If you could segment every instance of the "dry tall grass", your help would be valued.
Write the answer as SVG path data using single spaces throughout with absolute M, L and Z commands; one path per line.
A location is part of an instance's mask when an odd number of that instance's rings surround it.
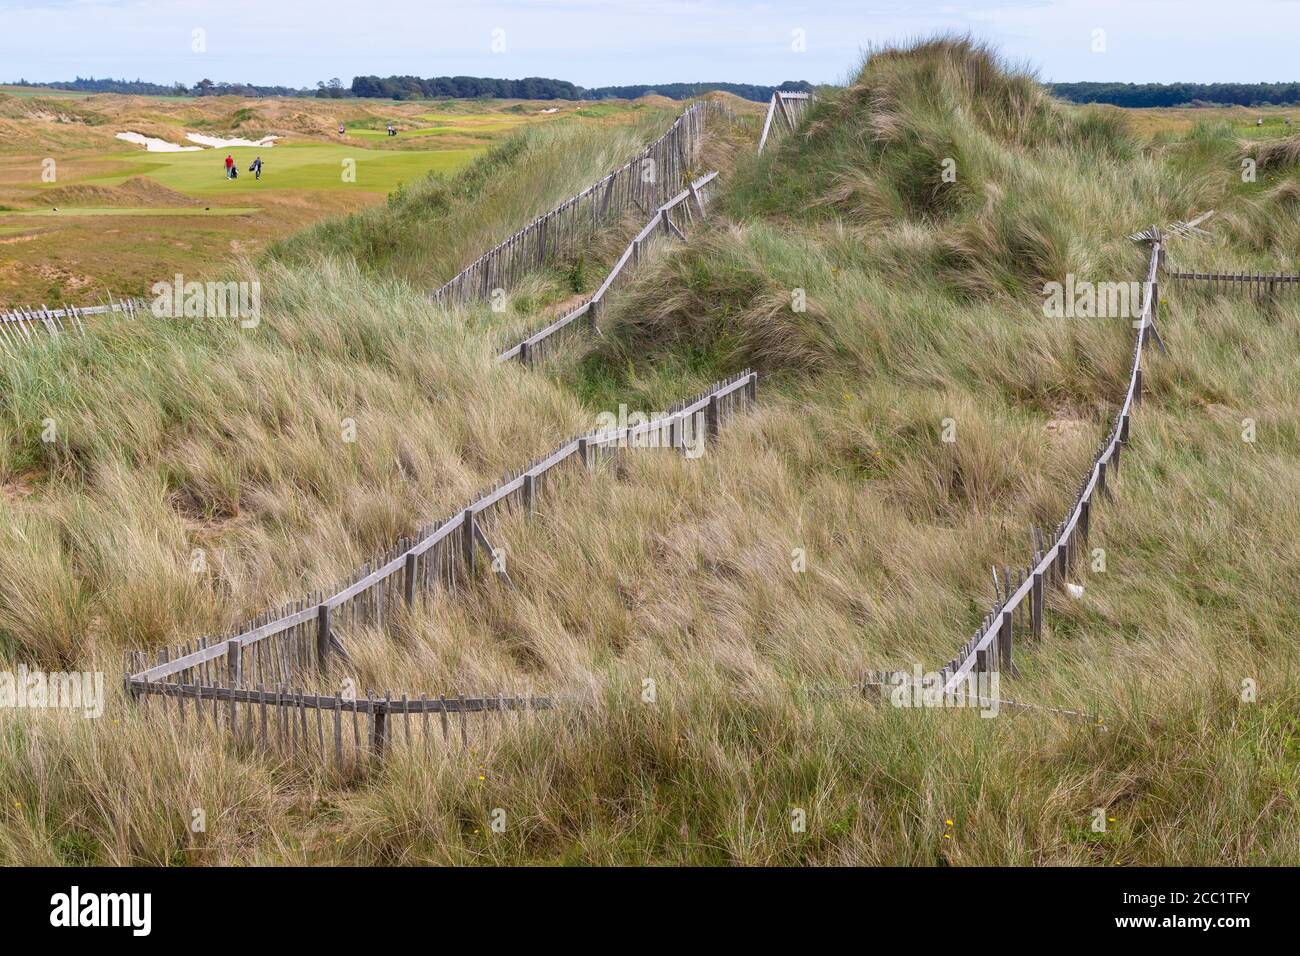
M 1145 225 L 1221 208 L 1217 240 L 1175 246 L 1180 262 L 1249 269 L 1300 239 L 1284 178 L 1242 195 L 1233 165 L 1144 152 L 1112 118 L 1059 111 L 1028 79 L 1006 74 L 987 51 L 951 41 L 873 55 L 854 86 L 821 98 L 809 131 L 730 171 L 723 220 L 646 266 L 605 319 L 605 339 L 542 374 L 491 362 L 501 331 L 525 320 L 481 311 L 440 320 L 415 291 L 327 257 L 261 269 L 267 304 L 260 330 L 132 327 L 47 347 L 3 368 L 6 494 L 0 624 L 6 660 L 116 668 L 116 649 L 219 629 L 261 605 L 328 581 L 369 552 L 620 402 L 650 412 L 747 363 L 762 369 L 759 411 L 735 420 L 700 461 L 650 453 L 566 481 L 531 520 L 506 518 L 491 530 L 519 590 L 485 581 L 423 605 L 389 632 L 348 633 L 362 685 L 451 693 L 545 691 L 573 696 L 571 707 L 482 733 L 438 760 L 399 757 L 348 783 L 226 750 L 114 698 L 101 722 L 38 713 L 5 716 L 0 744 L 0 858 L 7 862 L 1214 864 L 1293 862 L 1300 854 L 1300 696 L 1294 640 L 1300 590 L 1299 438 L 1294 416 L 1300 298 L 1264 306 L 1213 292 L 1165 286 L 1162 331 L 1171 352 L 1154 359 L 1117 490 L 1093 519 L 1107 571 L 1082 574 L 1083 598 L 1057 598 L 1043 643 L 1017 650 L 1022 676 L 1001 688 L 1008 698 L 1102 715 L 1104 728 L 1056 714 L 899 709 L 837 692 L 867 668 L 938 664 L 968 635 L 989 599 L 988 567 L 1028 555 L 1028 527 L 1060 515 L 1122 390 L 1132 333 L 1124 319 L 1044 319 L 1039 283 L 1069 273 L 1104 282 L 1138 277 L 1144 255 L 1122 236 Z M 956 197 L 928 193 L 950 146 L 959 158 Z M 564 294 L 551 275 L 521 298 L 538 305 Z M 209 574 L 189 573 L 194 546 L 209 547 Z M 59 423 L 60 444 L 39 442 L 44 417 Z M 338 440 L 342 417 L 358 420 L 358 442 Z M 206 836 L 187 828 L 194 807 L 208 811 Z M 1096 807 L 1116 819 L 1103 834 L 1089 829 Z M 493 808 L 507 811 L 504 834 L 487 826 Z M 807 311 L 790 310 L 793 289 L 806 290 Z M 453 232 L 468 206 L 436 220 Z M 955 420 L 956 443 L 941 441 L 943 419 Z M 1273 218 L 1263 246 L 1252 225 Z

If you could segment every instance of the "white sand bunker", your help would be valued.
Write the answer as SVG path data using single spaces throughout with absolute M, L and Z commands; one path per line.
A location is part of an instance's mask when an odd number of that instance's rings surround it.
M 202 146 L 188 146 L 176 144 L 159 138 L 150 137 L 134 132 L 120 132 L 116 134 L 116 138 L 138 145 L 144 146 L 148 152 L 167 152 L 196 151 L 201 150 Z
M 194 133 L 187 133 L 186 138 L 192 142 L 205 146 L 215 148 L 248 147 L 272 147 L 278 136 L 270 135 L 256 141 L 240 138 L 232 138 L 226 139 Z

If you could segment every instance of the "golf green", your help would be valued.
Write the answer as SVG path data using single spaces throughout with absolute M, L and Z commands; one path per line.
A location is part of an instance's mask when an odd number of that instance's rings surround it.
M 59 209 L 17 210 L 0 211 L 0 217 L 49 217 L 120 216 L 228 216 L 250 215 L 258 212 L 260 207 L 221 207 L 209 209 L 194 207 L 68 207 Z
M 173 153 L 126 152 L 107 157 L 123 163 L 123 169 L 79 182 L 116 185 L 133 176 L 144 175 L 172 189 L 191 195 L 252 193 L 259 190 L 342 189 L 387 193 L 430 172 L 454 173 L 483 151 L 478 149 L 432 150 L 371 150 L 345 144 L 313 144 L 278 145 L 270 148 L 240 147 Z M 239 166 L 239 178 L 230 181 L 225 176 L 224 158 L 230 154 Z M 259 155 L 264 163 L 262 179 L 257 181 L 247 167 Z M 354 182 L 348 176 L 355 171 Z

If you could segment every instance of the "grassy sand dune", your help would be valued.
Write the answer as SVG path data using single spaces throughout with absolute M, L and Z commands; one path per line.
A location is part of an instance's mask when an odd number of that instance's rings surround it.
M 707 228 L 647 261 L 602 320 L 604 337 L 538 373 L 491 360 L 502 333 L 591 283 L 572 260 L 514 290 L 506 316 L 478 307 L 443 317 L 419 291 L 627 156 L 628 141 L 534 128 L 446 185 L 427 182 L 378 209 L 316 226 L 255 267 L 267 294 L 260 328 L 131 326 L 42 348 L 5 368 L 0 648 L 7 661 L 116 668 L 119 650 L 222 629 L 258 607 L 330 581 L 425 517 L 449 512 L 476 488 L 621 404 L 651 412 L 749 364 L 761 370 L 759 409 L 735 420 L 699 461 L 650 452 L 567 481 L 532 520 L 504 519 L 492 528 L 518 590 L 485 581 L 422 605 L 388 632 L 348 632 L 360 686 L 439 692 L 563 692 L 585 702 L 531 721 L 471 730 L 471 749 L 418 760 L 401 757 L 348 782 L 242 755 L 113 699 L 103 721 L 24 713 L 0 727 L 0 861 L 206 863 L 1281 864 L 1300 856 L 1300 698 L 1294 635 L 1300 611 L 1295 403 L 1300 297 L 1261 305 L 1217 291 L 1162 287 L 1165 355 L 1153 357 L 1114 502 L 1098 507 L 1092 527 L 1106 569 L 1081 571 L 1082 598 L 1056 596 L 1042 643 L 1017 650 L 1022 675 L 1001 688 L 1014 701 L 1099 715 L 1103 726 L 1043 709 L 1022 713 L 895 708 L 842 691 L 868 667 L 938 666 L 969 634 L 990 601 L 989 566 L 1027 560 L 1030 528 L 1062 514 L 1122 392 L 1132 340 L 1126 317 L 1053 319 L 1042 313 L 1044 281 L 1138 279 L 1145 256 L 1126 234 L 1215 207 L 1213 240 L 1177 240 L 1170 253 L 1187 266 L 1288 264 L 1300 232 L 1285 168 L 1243 190 L 1236 138 L 1212 134 L 1149 146 L 1110 111 L 1067 109 L 969 42 L 941 41 L 874 54 L 847 88 L 823 91 L 804 132 L 753 158 L 753 141 L 718 148 L 724 187 Z M 599 272 L 617 236 L 590 248 L 587 270 Z M 207 834 L 188 832 L 192 807 L 208 810 Z M 205 548 L 209 572 L 190 572 L 193 548 Z M 340 441 L 343 417 L 358 422 L 358 442 Z M 507 811 L 504 834 L 486 826 L 494 807 Z M 58 423 L 59 442 L 39 440 L 46 417 Z

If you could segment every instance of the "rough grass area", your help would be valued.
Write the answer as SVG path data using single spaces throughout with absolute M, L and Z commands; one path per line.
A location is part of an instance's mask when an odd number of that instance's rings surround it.
M 574 292 L 560 269 L 511 292 L 508 312 L 430 310 L 419 291 L 627 156 L 631 140 L 576 141 L 535 129 L 454 180 L 404 192 L 383 209 L 316 227 L 258 266 L 266 298 L 261 327 L 136 325 L 39 349 L 1 368 L 0 653 L 9 664 L 94 666 L 116 675 L 121 649 L 220 631 L 245 613 L 327 581 L 424 518 L 453 511 L 473 489 L 620 405 L 653 412 L 746 365 L 760 369 L 759 409 L 735 419 L 701 460 L 648 452 L 562 483 L 531 521 L 512 516 L 491 527 L 518 590 L 485 580 L 419 607 L 390 630 L 346 633 L 360 687 L 440 693 L 562 693 L 576 702 L 559 712 L 471 731 L 471 748 L 418 760 L 399 757 L 352 781 L 236 753 L 114 698 L 100 722 L 47 713 L 5 715 L 0 726 L 0 861 L 9 863 L 1164 864 L 1287 864 L 1300 856 L 1300 694 L 1294 634 L 1300 621 L 1300 442 L 1293 391 L 1300 365 L 1300 293 L 1266 304 L 1166 283 L 1160 329 L 1170 351 L 1153 355 L 1113 503 L 1098 506 L 1078 597 L 1056 595 L 1042 643 L 1017 647 L 1021 675 L 1000 688 L 1029 711 L 902 709 L 848 691 L 865 669 L 939 665 L 966 639 L 991 601 L 990 566 L 1028 562 L 1030 524 L 1052 525 L 1064 511 L 1123 391 L 1133 336 L 1128 318 L 1046 319 L 1044 281 L 1138 279 L 1146 257 L 1125 235 L 1214 207 L 1213 240 L 1175 240 L 1169 255 L 1190 268 L 1296 269 L 1295 171 L 1278 167 L 1243 189 L 1239 144 L 1216 133 L 1178 145 L 1145 143 L 1110 112 L 1063 108 L 979 46 L 943 40 L 873 54 L 848 88 L 824 91 L 803 130 L 764 153 L 718 147 L 724 193 L 690 243 L 651 256 L 602 318 L 603 337 L 539 372 L 491 361 L 502 334 Z M 192 807 L 207 809 L 207 834 L 188 832 Z M 617 236 L 588 250 L 598 274 Z M 504 834 L 487 826 L 494 807 L 507 811 Z M 191 572 L 193 548 L 205 548 L 207 572 Z M 342 419 L 356 420 L 358 441 L 341 441 Z
M 391 195 L 386 206 L 367 209 L 344 218 L 329 220 L 272 247 L 273 258 L 299 263 L 323 252 L 349 257 L 370 272 L 397 275 L 423 287 L 435 287 L 456 274 L 467 262 L 627 161 L 670 126 L 680 109 L 645 110 L 637 122 L 613 127 L 577 125 L 533 126 L 513 135 L 502 147 L 485 155 L 454 179 L 426 178 Z M 448 219 L 457 222 L 456 230 L 446 228 Z
M 72 299 L 86 305 L 108 294 L 137 295 L 178 272 L 196 279 L 224 267 L 231 258 L 260 252 L 265 244 L 320 220 L 383 202 L 390 193 L 425 177 L 449 177 L 515 133 L 537 126 L 557 124 L 610 128 L 636 123 L 655 109 L 636 102 L 614 102 L 598 117 L 585 117 L 578 103 L 564 103 L 552 113 L 547 103 L 523 101 L 394 102 L 348 99 L 207 97 L 182 99 L 108 94 L 61 96 L 38 90 L 12 96 L 0 90 L 0 210 L 41 212 L 64 219 L 58 223 L 32 221 L 19 242 L 7 245 L 0 267 L 0 308 Z M 279 137 L 272 148 L 241 147 L 172 153 L 146 152 L 114 137 L 128 130 L 186 146 L 186 133 L 256 140 L 268 134 Z M 263 212 L 249 219 L 205 224 L 175 218 L 170 209 L 191 204 L 220 216 L 222 207 L 260 206 Z M 105 209 L 130 206 L 158 210 L 153 221 L 123 229 Z M 226 180 L 223 160 L 228 152 L 238 161 L 241 176 Z M 259 154 L 266 164 L 260 182 L 246 170 Z M 389 122 L 399 131 L 395 138 L 386 135 Z

